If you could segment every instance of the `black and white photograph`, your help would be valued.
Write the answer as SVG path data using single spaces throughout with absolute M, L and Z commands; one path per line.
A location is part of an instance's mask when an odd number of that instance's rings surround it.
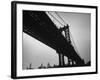
M 12 60 L 13 58 L 12 64 L 13 62 L 12 68 L 13 66 L 12 73 L 12 78 L 36 77 L 57 76 L 63 75 L 86 74 L 97 73 L 97 66 L 96 68 L 97 62 L 96 39 L 96 30 L 97 24 L 96 26 L 97 16 L 96 18 L 97 7 L 95 6 L 68 5 L 52 4 L 41 3 L 21 2 L 12 2 L 12 7 L 13 5 L 12 12 L 12 32 L 13 32 L 12 36 L 13 40 L 13 44 L 17 44 L 11 46 L 14 47 L 12 51 Z
M 90 41 L 91 43 L 90 28 L 91 24 L 90 23 L 90 18 L 91 14 L 85 13 L 79 13 L 63 12 L 59 12 L 41 11 L 23 11 L 23 51 L 22 55 L 23 63 L 23 69 L 37 69 L 58 68 L 63 67 L 86 66 L 90 66 L 91 64 L 91 58 L 90 60 L 91 54 L 91 50 L 90 48 L 91 46 Z

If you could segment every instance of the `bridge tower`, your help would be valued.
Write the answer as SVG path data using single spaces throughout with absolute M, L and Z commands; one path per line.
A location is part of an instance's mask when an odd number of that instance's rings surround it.
M 65 37 L 69 44 L 71 44 L 70 36 L 69 29 L 69 25 L 67 23 L 67 25 L 59 29 L 59 30 L 61 33 L 64 32 Z M 59 54 L 59 66 L 65 66 L 65 64 L 64 55 L 63 54 Z M 69 62 L 69 61 L 68 60 L 68 62 Z

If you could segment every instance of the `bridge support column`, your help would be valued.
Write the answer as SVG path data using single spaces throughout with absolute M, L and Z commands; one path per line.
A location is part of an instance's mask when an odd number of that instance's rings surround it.
M 62 53 L 62 66 L 65 66 L 64 55 Z
M 59 54 L 59 66 L 63 67 L 64 65 L 65 67 L 64 56 L 63 54 Z
M 59 54 L 59 66 L 62 66 L 62 61 L 61 54 Z

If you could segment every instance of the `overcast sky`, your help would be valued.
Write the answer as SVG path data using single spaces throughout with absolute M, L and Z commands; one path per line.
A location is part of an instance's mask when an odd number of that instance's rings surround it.
M 91 31 L 90 27 L 91 25 L 90 21 L 91 15 L 87 13 L 75 13 L 65 12 L 67 13 L 61 12 L 57 12 L 58 16 L 59 14 L 65 22 L 65 23 L 59 18 L 57 16 L 54 12 L 46 12 L 47 14 L 52 20 L 58 28 L 61 27 L 63 27 L 63 25 L 69 24 L 70 28 L 71 36 L 71 41 L 73 36 L 73 42 L 74 40 L 75 46 L 73 43 L 72 41 L 72 43 L 75 47 L 76 46 L 75 49 L 77 46 L 78 53 L 82 59 L 83 58 L 85 61 L 86 64 L 90 59 L 90 33 Z M 23 61 L 23 69 L 24 69 L 29 66 L 30 63 L 32 63 L 32 67 L 35 68 L 39 67 L 42 64 L 46 66 L 48 63 L 48 62 L 52 65 L 60 63 L 58 61 L 58 56 L 56 52 L 56 51 L 49 47 L 37 40 L 23 32 L 23 59 L 22 57 Z M 55 19 L 51 16 L 50 15 L 51 14 L 53 15 L 57 18 Z M 56 20 L 58 20 L 63 24 L 61 24 Z

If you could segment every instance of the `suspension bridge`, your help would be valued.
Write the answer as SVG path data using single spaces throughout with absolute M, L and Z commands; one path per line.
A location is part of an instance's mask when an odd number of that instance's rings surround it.
M 85 65 L 84 64 L 84 60 L 79 56 L 77 48 L 72 37 L 72 35 L 69 28 L 69 24 L 65 22 L 63 18 L 56 12 L 55 13 L 58 18 L 57 18 L 52 14 L 50 12 L 38 11 L 23 11 L 23 31 L 29 35 L 35 38 L 48 46 L 49 46 L 55 50 L 56 50 L 56 51 L 59 56 L 59 65 L 60 67 L 64 67 L 65 65 L 64 57 L 65 55 L 68 59 L 68 62 L 72 61 L 72 65 L 81 66 Z M 58 22 L 61 26 L 59 29 L 57 26 L 51 18 L 52 18 Z M 61 33 L 64 32 L 64 35 Z M 73 44 L 72 42 L 73 40 Z

